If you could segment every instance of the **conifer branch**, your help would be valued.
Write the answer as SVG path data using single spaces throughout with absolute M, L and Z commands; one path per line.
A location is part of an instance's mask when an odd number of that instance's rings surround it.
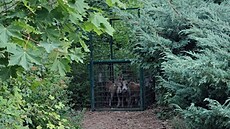
M 178 16 L 182 16 L 181 15 L 177 9 L 176 9 L 172 3 L 172 0 L 169 0 L 168 2 L 170 6 L 173 10 Z

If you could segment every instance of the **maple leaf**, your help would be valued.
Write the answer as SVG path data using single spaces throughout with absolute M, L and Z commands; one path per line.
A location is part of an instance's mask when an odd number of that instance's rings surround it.
M 56 59 L 52 65 L 51 70 L 54 71 L 58 71 L 61 76 L 64 76 L 66 72 L 69 72 L 70 70 L 70 66 L 68 65 L 69 61 L 66 59 Z
M 108 19 L 104 17 L 99 13 L 93 13 L 92 15 L 91 13 L 89 20 L 88 18 L 88 22 L 85 25 L 85 29 L 88 31 L 94 30 L 94 31 L 98 33 L 96 34 L 101 34 L 103 31 L 107 33 L 112 36 L 115 30 L 114 29 L 107 20 Z
M 15 26 L 17 25 L 12 25 L 5 27 L 1 24 L 0 25 L 0 43 L 5 44 L 9 43 L 9 41 L 10 37 L 14 37 L 19 39 L 23 39 L 21 37 L 21 33 L 20 35 L 19 30 L 16 29 L 19 29 Z M 0 45 L 0 47 L 2 46 L 4 45 Z
M 8 29 L 9 28 L 4 27 L 1 23 L 0 26 L 0 42 L 3 42 L 1 43 L 6 44 L 8 42 L 9 38 L 9 37 L 13 35 Z
M 28 51 L 27 49 L 27 51 L 19 47 L 16 47 L 16 49 L 10 49 L 7 51 L 12 53 L 12 54 L 9 59 L 9 63 L 8 66 L 10 66 L 19 65 L 23 67 L 24 69 L 29 70 L 29 66 L 33 64 L 31 63 L 34 63 L 38 65 L 42 65 L 41 64 L 38 60 L 37 57 L 38 59 L 38 55 L 35 55 L 36 53 L 32 51 Z
M 85 0 L 76 0 L 75 5 L 77 10 L 79 14 L 84 15 L 86 14 L 86 9 L 90 9 L 89 8 L 88 4 L 83 1 Z
M 47 52 L 47 53 L 51 53 L 52 50 L 56 49 L 61 45 L 59 44 L 51 43 L 45 42 L 41 42 L 39 45 L 39 46 L 44 47 Z
M 71 60 L 75 60 L 74 61 L 83 63 L 83 59 L 85 55 L 84 56 L 84 52 L 83 54 L 81 48 L 75 48 L 70 50 L 70 55 L 69 53 Z

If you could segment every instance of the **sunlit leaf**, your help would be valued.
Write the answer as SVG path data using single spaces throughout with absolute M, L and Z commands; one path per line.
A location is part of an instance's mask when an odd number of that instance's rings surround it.
M 115 6 L 116 3 L 119 7 L 120 7 L 125 9 L 126 7 L 126 5 L 119 0 L 106 0 L 106 3 L 110 6 Z
M 84 29 L 87 31 L 93 31 L 97 33 L 99 35 L 103 33 L 103 31 L 98 28 L 90 22 L 85 22 L 84 25 Z
M 105 17 L 104 17 L 99 13 L 94 13 L 93 15 L 92 13 L 89 19 L 89 21 L 86 25 L 85 23 L 85 29 L 90 31 L 93 30 L 99 33 L 100 33 L 100 31 L 108 33 L 109 35 L 113 35 L 114 31 L 115 31 L 113 27 L 110 24 Z
M 85 52 L 90 52 L 89 48 L 88 47 L 82 39 L 79 39 L 79 41 Z
M 24 6 L 28 8 L 27 9 L 31 11 L 31 12 L 35 14 L 35 10 L 30 7 L 27 0 L 23 0 Z

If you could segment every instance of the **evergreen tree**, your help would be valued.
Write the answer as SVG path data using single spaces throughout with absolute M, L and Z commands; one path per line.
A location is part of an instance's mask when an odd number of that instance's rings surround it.
M 138 58 L 140 63 L 145 67 L 153 69 L 155 77 L 157 75 L 159 84 L 157 85 L 158 99 L 158 103 L 169 104 L 176 104 L 184 109 L 190 106 L 191 102 L 196 106 L 200 106 L 209 109 L 207 105 L 208 101 L 204 101 L 205 98 L 213 99 L 223 104 L 230 95 L 230 12 L 230 1 L 226 0 L 220 1 L 214 1 L 206 0 L 202 1 L 192 0 L 143 0 L 144 6 L 141 12 L 141 19 L 129 14 L 123 14 L 133 30 L 133 34 L 138 38 L 131 40 L 134 44 L 133 51 Z M 195 123 L 195 118 L 200 115 L 190 114 L 190 121 Z M 209 128 L 227 128 L 227 126 L 219 126 L 216 124 Z M 191 128 L 204 128 L 204 126 L 197 126 Z M 229 118 L 226 118 L 226 123 L 229 122 Z

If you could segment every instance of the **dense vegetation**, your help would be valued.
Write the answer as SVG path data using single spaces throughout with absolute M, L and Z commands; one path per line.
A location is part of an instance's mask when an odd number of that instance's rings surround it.
M 230 4 L 228 0 L 222 1 L 172 0 L 143 0 L 144 6 L 142 10 L 140 19 L 130 14 L 122 14 L 126 20 L 131 19 L 129 23 L 134 31 L 132 33 L 138 37 L 132 40 L 135 44 L 133 49 L 134 53 L 138 58 L 138 62 L 142 63 L 143 67 L 148 67 L 154 70 L 154 74 L 158 77 L 157 83 L 158 103 L 166 105 L 176 105 L 185 121 L 190 128 L 199 129 L 225 129 L 229 128 L 230 117 L 229 112 L 229 100 L 227 100 L 230 95 L 230 25 L 229 21 L 230 11 Z
M 0 2 L 0 100 L 0 128 L 12 129 L 31 128 L 56 128 L 60 129 L 69 128 L 80 128 L 79 123 L 83 114 L 72 109 L 81 109 L 89 105 L 89 85 L 87 64 L 89 63 L 89 50 L 87 46 L 89 42 L 88 32 L 92 34 L 95 51 L 94 59 L 110 59 L 108 44 L 110 39 L 113 35 L 114 43 L 115 58 L 136 58 L 135 63 L 139 64 L 151 71 L 156 80 L 157 104 L 165 106 L 175 111 L 176 117 L 172 119 L 174 128 L 179 129 L 230 129 L 230 12 L 230 0 L 224 0 L 130 0 L 126 1 L 112 0 L 5 0 Z M 115 6 L 125 9 L 125 2 L 128 7 L 141 7 L 141 17 L 138 17 L 137 13 L 113 8 Z M 112 27 L 106 17 L 111 18 L 121 18 L 124 20 L 113 22 Z
M 36 128 L 36 129 L 47 128 L 52 129 L 56 128 L 61 129 L 67 128 L 71 129 L 76 128 L 80 128 L 80 123 L 81 113 L 76 112 L 71 109 L 70 98 L 71 93 L 68 86 L 71 78 L 64 76 L 71 71 L 71 64 L 78 63 L 83 63 L 86 54 L 89 50 L 85 42 L 88 40 L 87 33 L 93 32 L 99 35 L 105 33 L 112 36 L 115 30 L 111 26 L 105 17 L 103 10 L 90 4 L 90 1 L 78 0 L 5 0 L 0 2 L 0 89 L 0 128 L 9 129 Z M 105 3 L 107 8 L 117 5 L 122 8 L 126 6 L 118 0 L 106 0 Z

